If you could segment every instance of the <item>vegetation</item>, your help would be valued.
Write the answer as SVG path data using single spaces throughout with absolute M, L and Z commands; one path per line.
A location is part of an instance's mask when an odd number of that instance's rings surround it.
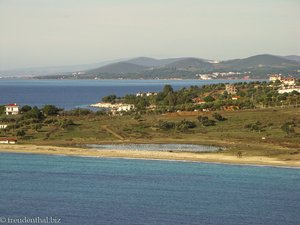
M 109 98 L 119 102 L 135 104 L 136 110 L 113 115 L 109 112 L 101 110 L 95 112 L 87 109 L 61 110 L 54 106 L 45 106 L 41 108 L 23 106 L 19 115 L 0 115 L 0 124 L 7 124 L 8 128 L 0 129 L 0 137 L 18 137 L 20 143 L 55 145 L 72 145 L 92 143 L 130 142 L 147 143 L 181 143 L 212 144 L 227 147 L 227 152 L 237 154 L 238 151 L 242 151 L 242 155 L 260 155 L 282 157 L 286 159 L 290 159 L 300 154 L 300 126 L 299 93 L 278 94 L 276 88 L 265 82 L 255 82 L 251 83 L 237 83 L 236 87 L 241 98 L 232 101 L 231 95 L 226 92 L 224 84 L 207 85 L 202 87 L 193 86 L 175 91 L 171 86 L 165 86 L 163 90 L 156 95 L 144 96 L 127 95 L 122 98 L 114 97 Z M 194 97 L 203 99 L 207 96 L 212 96 L 214 101 L 198 104 L 193 101 Z

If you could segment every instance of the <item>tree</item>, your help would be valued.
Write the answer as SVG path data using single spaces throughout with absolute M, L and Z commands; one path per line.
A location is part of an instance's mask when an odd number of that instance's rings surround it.
M 102 101 L 105 102 L 114 104 L 116 102 L 117 96 L 115 95 L 109 95 L 104 97 L 103 96 Z
M 32 108 L 32 107 L 28 105 L 23 105 L 25 106 L 22 106 L 20 110 L 22 112 L 20 113 L 25 113 L 31 110 Z
M 167 93 L 173 92 L 173 89 L 171 85 L 165 85 L 162 92 L 164 97 L 165 97 L 169 94 Z
M 25 113 L 24 113 L 23 117 L 27 119 L 31 118 L 33 119 L 42 120 L 44 118 L 42 113 L 40 109 L 39 110 L 36 106 L 34 107 L 29 111 Z
M 53 105 L 45 105 L 42 109 L 43 114 L 46 116 L 50 116 L 57 115 L 60 110 L 60 109 Z
M 0 115 L 4 114 L 5 112 L 5 106 L 4 105 L 0 105 Z
M 209 95 L 205 97 L 204 100 L 206 102 L 212 102 L 216 99 Z
M 170 106 L 171 107 L 175 106 L 176 104 L 176 96 L 173 92 L 169 92 L 165 98 L 165 101 L 166 105 Z

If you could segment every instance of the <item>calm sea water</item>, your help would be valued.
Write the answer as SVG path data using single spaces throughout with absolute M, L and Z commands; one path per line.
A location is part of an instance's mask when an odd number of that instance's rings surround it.
M 40 106 L 47 104 L 52 104 L 67 109 L 79 107 L 86 107 L 91 104 L 101 101 L 101 98 L 107 95 L 114 94 L 118 96 L 123 96 L 127 94 L 134 94 L 141 91 L 161 91 L 165 84 L 171 84 L 175 90 L 185 87 L 189 87 L 192 85 L 199 85 L 226 82 L 238 82 L 239 80 L 234 80 L 230 81 L 226 80 L 210 80 L 206 81 L 198 80 L 10 80 L 0 79 L 0 104 L 15 103 L 22 105 L 26 104 Z
M 300 170 L 265 167 L 219 165 L 215 164 L 174 162 L 118 159 L 82 158 L 60 156 L 9 154 L 1 153 L 0 158 L 0 219 L 9 218 L 55 217 L 61 219 L 61 224 L 74 225 L 98 225 L 118 224 L 122 225 L 149 224 L 175 225 L 179 224 L 196 225 L 296 225 L 300 224 Z

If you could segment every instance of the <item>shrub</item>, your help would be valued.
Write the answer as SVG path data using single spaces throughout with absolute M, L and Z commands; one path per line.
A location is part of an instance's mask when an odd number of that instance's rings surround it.
M 204 116 L 198 116 L 197 120 L 198 118 L 198 120 L 202 125 L 202 126 L 206 127 L 207 126 L 214 126 L 216 122 L 214 120 L 210 120 L 208 117 Z
M 294 126 L 295 128 L 295 124 L 292 120 L 291 122 L 285 122 L 281 127 L 281 128 L 287 135 L 288 136 L 292 136 L 290 135 L 295 134 L 295 131 Z
M 16 134 L 18 137 L 22 137 L 26 135 L 24 134 L 26 134 L 24 130 L 18 130 Z
M 59 124 L 60 127 L 66 129 L 64 128 L 69 128 L 71 126 L 75 125 L 73 121 L 74 120 L 68 119 L 64 119 L 60 121 Z
M 174 122 L 166 121 L 162 121 L 160 120 L 158 125 L 160 129 L 167 130 L 169 130 L 175 128 L 175 124 Z
M 217 113 L 213 113 L 213 115 L 212 115 L 215 119 L 219 121 L 223 121 L 228 120 L 221 115 L 222 114 Z
M 183 120 L 176 124 L 176 128 L 179 130 L 185 130 L 195 128 L 197 126 L 195 122 L 187 120 L 183 119 L 185 120 Z
M 267 126 L 263 125 L 260 121 L 255 122 L 257 123 L 253 123 L 247 124 L 245 125 L 244 128 L 249 129 L 251 131 L 260 132 L 265 130 L 263 129 Z

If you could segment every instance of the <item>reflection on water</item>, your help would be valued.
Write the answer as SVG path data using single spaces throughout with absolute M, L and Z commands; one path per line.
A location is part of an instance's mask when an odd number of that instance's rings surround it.
M 102 150 L 126 150 L 143 151 L 141 150 L 150 151 L 168 151 L 189 152 L 213 152 L 221 150 L 223 150 L 223 148 L 214 146 L 198 145 L 192 144 L 105 144 L 101 145 L 93 144 L 89 144 L 85 146 L 93 149 Z

